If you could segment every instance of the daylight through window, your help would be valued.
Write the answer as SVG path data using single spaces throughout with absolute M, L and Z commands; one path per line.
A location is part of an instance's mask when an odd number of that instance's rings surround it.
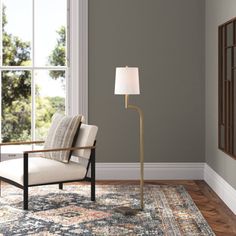
M 67 46 L 67 9 L 68 7 L 67 0 L 0 0 L 1 15 L 0 38 L 0 62 L 1 114 L 0 133 L 2 142 L 22 140 L 43 140 L 50 125 L 52 115 L 56 112 L 65 113 L 67 76 L 68 75 Z

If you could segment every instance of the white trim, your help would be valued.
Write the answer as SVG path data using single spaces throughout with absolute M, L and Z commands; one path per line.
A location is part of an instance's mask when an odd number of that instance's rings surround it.
M 207 164 L 205 162 L 204 175 L 204 179 L 205 181 L 216 193 L 224 202 L 233 212 L 236 216 L 236 189 L 235 189 L 229 184 L 217 173 Z
M 144 180 L 176 180 L 180 179 L 185 180 L 199 180 L 203 179 L 204 167 L 204 163 L 144 163 Z M 96 163 L 96 179 L 99 180 L 139 180 L 140 176 L 140 163 Z M 2 155 L 2 161 L 22 157 L 22 154 L 4 153 Z
M 225 203 L 232 211 L 236 215 L 236 190 L 230 185 L 206 163 L 198 162 L 200 163 L 144 163 L 144 179 L 147 180 L 204 180 L 208 184 Z M 96 163 L 96 180 L 139 180 L 140 176 L 140 163 Z M 22 157 L 22 154 L 4 153 L 2 155 L 2 161 Z
M 68 98 L 69 100 L 69 114 L 73 115 L 76 114 L 82 114 L 88 122 L 88 0 L 80 0 L 78 1 L 70 0 L 70 18 L 69 16 L 70 24 L 70 36 L 69 34 L 70 42 L 70 78 L 69 91 L 71 91 Z
M 157 179 L 164 180 L 162 179 L 169 180 L 182 179 L 184 180 L 203 179 L 204 163 L 144 163 L 144 180 L 153 180 Z M 101 180 L 138 180 L 140 177 L 140 163 L 96 163 L 96 179 Z

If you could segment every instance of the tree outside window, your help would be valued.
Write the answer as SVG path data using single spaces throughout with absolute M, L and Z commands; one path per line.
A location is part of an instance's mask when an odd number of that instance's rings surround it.
M 2 142 L 16 141 L 21 140 L 30 140 L 32 135 L 32 114 L 35 113 L 35 136 L 37 140 L 44 139 L 51 122 L 52 115 L 57 112 L 64 113 L 65 111 L 65 95 L 61 96 L 53 95 L 53 90 L 56 89 L 66 92 L 65 84 L 66 76 L 66 71 L 58 66 L 66 66 L 66 35 L 65 24 L 58 28 L 57 33 L 57 37 L 55 45 L 46 59 L 49 67 L 58 67 L 59 69 L 47 69 L 47 64 L 44 69 L 35 67 L 33 69 L 31 56 L 32 50 L 32 46 L 30 42 L 24 40 L 19 37 L 8 32 L 7 29 L 8 20 L 6 12 L 7 8 L 3 5 L 2 10 L 2 67 L 0 67 L 1 75 L 1 81 L 2 85 L 1 90 L 1 104 L 2 108 L 1 113 L 1 132 Z M 54 87 L 50 88 L 52 91 L 52 95 L 44 92 L 44 86 L 53 86 L 53 81 L 57 81 L 57 88 Z M 32 84 L 32 75 L 34 78 L 34 84 Z M 34 106 L 32 106 L 32 102 L 35 102 Z M 34 107 L 35 111 L 32 111 L 32 107 Z M 10 68 L 14 66 L 14 70 Z M 49 83 L 45 85 L 45 81 Z M 35 88 L 32 90 L 32 85 Z M 35 93 L 31 94 L 33 90 Z

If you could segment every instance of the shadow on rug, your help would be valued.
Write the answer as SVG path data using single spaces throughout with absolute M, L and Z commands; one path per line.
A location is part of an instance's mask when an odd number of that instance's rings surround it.
M 8 185 L 4 185 L 2 191 L 2 197 L 0 197 L 0 235 L 71 235 L 81 235 L 85 236 L 96 235 L 154 235 L 176 236 L 181 235 L 195 236 L 215 235 L 189 195 L 183 186 L 169 186 L 145 185 L 145 207 L 144 211 L 140 212 L 135 216 L 123 216 L 122 214 L 114 212 L 114 208 L 121 206 L 130 206 L 134 208 L 139 208 L 139 186 L 115 185 L 98 185 L 96 191 L 96 202 L 90 202 L 90 186 L 68 185 L 64 186 L 64 190 L 58 190 L 58 186 L 50 186 L 34 187 L 30 188 L 29 208 L 28 212 L 22 210 L 22 191 L 14 187 Z

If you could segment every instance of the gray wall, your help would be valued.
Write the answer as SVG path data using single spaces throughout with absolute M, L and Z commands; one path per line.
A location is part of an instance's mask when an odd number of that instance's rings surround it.
M 218 149 L 218 26 L 236 16 L 236 0 L 206 0 L 206 68 L 206 75 L 205 73 L 206 81 L 206 114 L 206 162 L 231 185 L 236 189 L 236 161 Z
M 120 66 L 138 66 L 140 70 L 141 95 L 132 97 L 130 101 L 143 109 L 145 118 L 145 162 L 204 162 L 204 93 L 204 0 L 89 0 L 89 123 L 97 124 L 99 128 L 97 157 L 99 162 L 138 162 L 138 116 L 134 111 L 124 110 L 124 96 L 114 96 L 114 89 L 115 67 Z

